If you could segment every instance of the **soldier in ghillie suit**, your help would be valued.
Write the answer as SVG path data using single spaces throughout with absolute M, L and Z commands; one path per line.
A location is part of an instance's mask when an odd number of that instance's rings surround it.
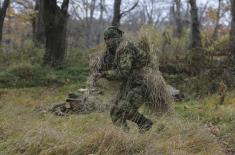
M 138 125 L 140 132 L 142 133 L 149 130 L 152 126 L 153 122 L 140 113 L 139 114 L 138 110 L 144 103 L 159 114 L 170 112 L 172 109 L 171 102 L 172 104 L 172 98 L 168 91 L 164 80 L 158 70 L 153 69 L 149 53 L 139 48 L 132 43 L 124 40 L 122 36 L 123 36 L 123 31 L 113 26 L 107 28 L 104 33 L 104 38 L 106 45 L 106 51 L 101 57 L 99 62 L 97 65 L 98 72 L 95 76 L 95 80 L 99 80 L 101 78 L 105 78 L 108 80 L 116 80 L 121 82 L 121 86 L 119 92 L 110 112 L 112 121 L 116 125 L 124 128 L 124 130 L 130 130 L 127 124 L 127 120 L 134 122 Z

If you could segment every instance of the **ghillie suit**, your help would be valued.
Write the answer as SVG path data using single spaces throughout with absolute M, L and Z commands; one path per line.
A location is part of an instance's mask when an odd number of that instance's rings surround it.
M 87 80 L 87 85 L 86 83 L 87 88 L 83 89 L 79 89 L 78 91 L 71 93 L 70 93 L 65 101 L 54 104 L 49 110 L 51 112 L 59 116 L 63 116 L 69 114 L 88 114 L 94 112 L 102 112 L 106 111 L 111 108 L 110 107 L 109 100 L 110 97 L 105 97 L 107 98 L 103 99 L 103 92 L 94 88 L 96 87 L 96 83 L 94 78 L 97 72 L 101 66 L 97 65 L 102 63 L 99 62 L 101 56 L 96 53 L 94 53 L 89 56 L 89 67 L 90 71 L 89 73 L 90 75 Z
M 98 72 L 102 73 L 105 78 L 112 81 L 120 81 L 121 85 L 120 90 L 112 107 L 110 112 L 112 120 L 115 125 L 123 127 L 127 130 L 129 129 L 126 121 L 130 120 L 134 122 L 138 125 L 141 132 L 146 131 L 150 129 L 152 125 L 152 121 L 146 118 L 138 112 L 139 107 L 145 103 L 150 109 L 154 111 L 158 114 L 164 114 L 162 113 L 172 112 L 172 97 L 167 89 L 167 86 L 163 78 L 160 73 L 151 62 L 151 58 L 149 52 L 136 47 L 135 45 L 129 42 L 122 39 L 122 33 L 120 33 L 120 30 L 115 27 L 111 27 L 106 30 L 104 35 L 107 47 L 107 50 L 101 58 L 97 66 Z M 146 45 L 145 42 L 140 42 L 140 47 L 147 47 L 147 43 Z
M 94 112 L 102 112 L 106 111 L 111 108 L 110 107 L 110 102 L 114 99 L 111 97 L 115 95 L 115 90 L 117 90 L 119 85 L 120 84 L 116 83 L 105 81 L 104 80 L 102 84 L 98 83 L 103 87 L 99 87 L 99 89 L 96 89 L 97 85 L 95 80 L 95 76 L 101 69 L 105 67 L 101 65 L 108 64 L 101 62 L 101 57 L 103 57 L 104 56 L 99 53 L 93 53 L 89 55 L 89 75 L 90 75 L 87 80 L 87 85 L 86 83 L 87 88 L 83 89 L 80 89 L 77 91 L 69 94 L 66 100 L 58 103 L 56 103 L 48 110 L 51 112 L 59 116 L 63 116 L 69 114 L 88 114 Z M 109 88 L 111 84 L 113 89 L 111 91 Z M 103 91 L 106 92 L 104 98 Z M 104 85 L 108 85 L 109 86 L 104 86 Z M 108 93 L 107 95 L 107 91 L 108 89 Z
M 67 114 L 88 114 L 92 112 L 103 112 L 109 109 L 109 105 L 104 101 L 100 100 L 97 96 L 98 96 L 100 92 L 93 90 L 86 90 L 88 89 L 78 92 L 70 93 L 68 96 L 68 97 L 65 102 L 58 103 L 53 106 L 49 111 L 59 116 L 63 116 Z M 90 91 L 88 96 L 88 91 Z
M 145 36 L 141 36 L 139 41 L 137 45 L 139 49 L 145 52 L 149 57 L 149 62 L 147 66 L 149 66 L 143 71 L 144 79 L 144 83 L 146 84 L 146 88 L 148 93 L 148 99 L 149 101 L 145 104 L 153 111 L 151 112 L 156 112 L 156 114 L 161 115 L 165 113 L 174 113 L 173 97 L 177 99 L 177 95 L 181 93 L 177 93 L 172 91 L 173 87 L 169 85 L 167 85 L 164 79 L 159 70 L 157 54 L 157 52 L 155 48 L 151 46 L 146 36 L 144 35 Z

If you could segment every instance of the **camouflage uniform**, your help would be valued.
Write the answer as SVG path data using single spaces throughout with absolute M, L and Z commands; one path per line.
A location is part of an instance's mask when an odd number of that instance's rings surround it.
M 115 27 L 109 27 L 105 32 L 104 36 L 106 41 L 110 39 L 110 38 L 115 40 L 111 40 L 117 43 L 117 46 L 114 48 L 107 46 L 107 50 L 102 58 L 102 62 L 103 62 L 101 67 L 100 72 L 103 73 L 105 78 L 109 80 L 116 80 L 121 81 L 121 87 L 118 95 L 112 107 L 110 112 L 112 120 L 115 125 L 124 127 L 124 129 L 128 130 L 127 122 L 125 121 L 129 120 L 134 122 L 138 125 L 141 132 L 146 131 L 150 129 L 152 125 L 152 121 L 146 118 L 138 112 L 138 108 L 145 102 L 149 100 L 148 93 L 144 79 L 143 73 L 148 70 L 149 58 L 148 54 L 142 50 L 139 49 L 131 43 L 127 41 L 122 40 L 121 35 L 122 37 L 122 31 L 121 31 Z

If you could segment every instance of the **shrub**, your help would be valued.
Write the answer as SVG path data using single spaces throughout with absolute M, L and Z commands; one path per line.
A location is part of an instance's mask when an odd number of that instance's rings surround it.
M 8 53 L 1 53 L 0 62 L 0 87 L 24 87 L 41 86 L 58 85 L 65 84 L 73 82 L 74 83 L 84 83 L 88 74 L 87 61 L 87 52 L 74 49 L 68 52 L 69 53 L 67 59 L 66 59 L 64 68 L 58 70 L 45 66 L 41 66 L 42 62 L 43 50 L 36 48 L 28 48 L 21 51 L 15 51 L 13 50 Z

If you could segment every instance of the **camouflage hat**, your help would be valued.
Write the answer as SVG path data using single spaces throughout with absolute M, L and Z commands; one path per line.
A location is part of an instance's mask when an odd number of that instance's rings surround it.
M 121 30 L 116 26 L 111 26 L 107 28 L 106 28 L 104 32 L 104 39 L 115 38 L 121 38 L 124 32 Z

